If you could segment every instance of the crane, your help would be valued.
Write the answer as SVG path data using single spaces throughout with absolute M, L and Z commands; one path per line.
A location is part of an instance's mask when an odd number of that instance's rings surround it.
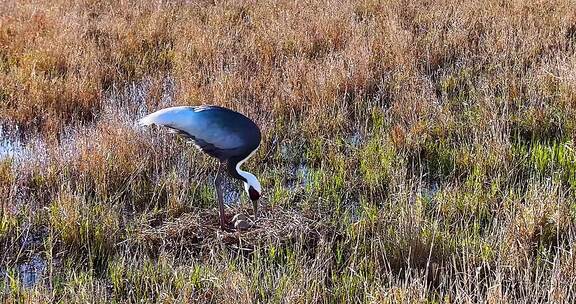
M 224 207 L 222 185 L 222 176 L 226 171 L 231 177 L 241 180 L 244 184 L 245 190 L 253 204 L 254 220 L 257 221 L 258 203 L 262 190 L 259 182 L 255 175 L 240 168 L 242 164 L 255 154 L 260 144 L 261 134 L 259 127 L 250 119 L 240 113 L 223 107 L 211 105 L 201 106 L 181 106 L 165 108 L 141 118 L 137 123 L 141 126 L 148 126 L 153 124 L 168 128 L 173 132 L 183 136 L 190 140 L 198 149 L 219 161 L 219 166 L 215 180 L 215 184 L 219 206 L 220 226 L 224 230 L 226 226 L 224 214 Z

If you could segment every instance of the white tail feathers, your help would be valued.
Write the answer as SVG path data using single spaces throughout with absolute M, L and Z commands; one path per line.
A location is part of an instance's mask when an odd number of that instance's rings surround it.
M 137 123 L 140 126 L 148 126 L 154 124 L 162 126 L 171 125 L 177 125 L 182 123 L 182 121 L 178 121 L 187 117 L 183 115 L 193 112 L 192 108 L 188 107 L 172 107 L 160 110 L 150 114 L 140 119 Z

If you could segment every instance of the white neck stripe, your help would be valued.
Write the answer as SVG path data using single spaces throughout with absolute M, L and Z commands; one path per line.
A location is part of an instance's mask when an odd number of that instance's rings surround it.
M 241 173 L 245 173 L 245 171 L 241 170 L 240 167 L 241 165 L 255 154 L 259 147 L 259 146 L 251 152 L 248 156 L 240 161 L 236 164 L 236 169 L 240 175 L 245 176 Z
M 259 182 L 256 177 L 252 174 L 248 172 L 241 170 L 240 167 L 244 162 L 254 155 L 257 150 L 259 146 L 251 152 L 248 156 L 237 163 L 235 168 L 239 175 L 240 175 L 246 180 L 244 184 L 245 184 L 245 190 L 248 191 L 249 187 L 252 186 L 256 191 L 261 192 L 261 186 Z

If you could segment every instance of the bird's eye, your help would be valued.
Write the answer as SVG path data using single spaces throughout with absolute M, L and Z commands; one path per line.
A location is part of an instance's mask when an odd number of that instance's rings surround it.
M 254 201 L 258 200 L 260 197 L 260 193 L 254 189 L 254 188 L 250 186 L 248 192 L 249 195 L 251 200 Z

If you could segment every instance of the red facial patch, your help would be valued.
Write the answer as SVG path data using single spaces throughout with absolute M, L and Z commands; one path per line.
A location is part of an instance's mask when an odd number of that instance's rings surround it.
M 260 193 L 254 189 L 254 188 L 250 186 L 248 190 L 249 195 L 251 200 L 254 201 L 258 200 L 260 197 Z

